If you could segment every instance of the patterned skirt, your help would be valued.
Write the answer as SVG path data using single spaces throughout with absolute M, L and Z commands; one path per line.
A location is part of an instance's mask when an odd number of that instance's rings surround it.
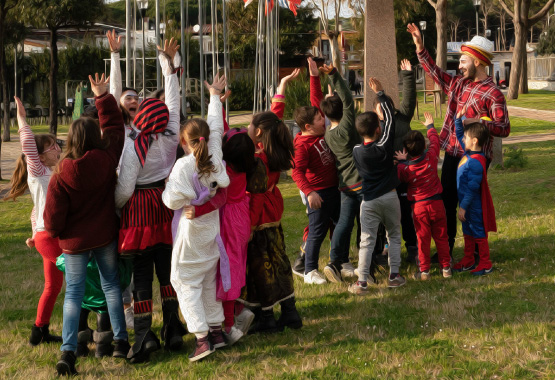
M 284 234 L 280 223 L 276 226 L 272 226 L 259 230 L 255 231 L 251 240 L 248 245 L 247 254 L 247 264 L 246 285 L 243 289 L 242 296 L 238 301 L 242 302 L 246 305 L 255 307 L 260 306 L 264 309 L 270 309 L 279 302 L 294 296 L 294 291 L 292 271 L 291 265 L 285 251 Z
M 135 254 L 161 244 L 172 246 L 172 237 L 171 226 L 173 215 L 173 211 L 169 209 L 163 204 L 162 199 L 163 188 L 148 188 L 144 189 L 136 189 L 134 193 L 122 210 L 121 227 L 119 233 L 119 243 L 118 247 L 121 254 Z

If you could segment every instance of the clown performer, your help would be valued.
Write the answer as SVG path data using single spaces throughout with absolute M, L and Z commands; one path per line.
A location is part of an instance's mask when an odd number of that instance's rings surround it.
M 440 135 L 440 146 L 445 151 L 445 155 L 442 168 L 441 182 L 443 189 L 443 200 L 445 207 L 447 220 L 448 237 L 451 257 L 457 230 L 457 207 L 458 203 L 457 188 L 457 170 L 460 160 L 464 155 L 464 151 L 457 139 L 455 131 L 455 119 L 458 112 L 467 106 L 465 125 L 477 122 L 484 124 L 490 132 L 490 137 L 483 147 L 483 151 L 487 160 L 486 169 L 492 161 L 492 155 L 493 137 L 507 137 L 510 132 L 510 124 L 505 97 L 496 86 L 492 78 L 486 74 L 486 68 L 490 66 L 493 55 L 493 42 L 481 36 L 474 36 L 471 41 L 462 45 L 459 65 L 460 75 L 453 76 L 445 72 L 435 64 L 429 53 L 424 47 L 420 31 L 415 24 L 408 24 L 407 31 L 412 35 L 419 61 L 443 92 L 448 95 L 447 109 L 443 126 Z M 464 268 L 469 271 L 474 268 Z

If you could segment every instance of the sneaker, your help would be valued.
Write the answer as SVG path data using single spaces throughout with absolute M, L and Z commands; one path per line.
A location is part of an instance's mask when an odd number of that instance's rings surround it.
M 195 348 L 193 352 L 189 356 L 189 361 L 194 362 L 204 358 L 209 355 L 216 351 L 210 340 L 208 335 L 202 338 L 196 338 L 195 343 Z
M 115 340 L 115 345 L 114 347 L 112 356 L 116 358 L 127 358 L 127 356 L 131 348 L 131 347 L 127 340 Z
M 419 280 L 426 281 L 431 279 L 430 272 L 428 271 L 418 271 L 414 273 L 413 277 L 415 280 Z
M 450 266 L 449 266 L 442 268 L 442 273 L 444 278 L 451 278 L 452 276 L 452 271 Z
M 336 266 L 332 263 L 329 263 L 324 269 L 324 273 L 326 277 L 329 281 L 334 283 L 338 283 L 342 281 L 341 273 Z
M 476 264 L 474 263 L 470 265 L 465 264 L 462 260 L 461 260 L 452 267 L 452 271 L 455 272 L 464 272 L 473 270 L 476 268 Z
M 56 366 L 56 369 L 59 376 L 66 376 L 77 375 L 77 372 L 75 366 L 76 361 L 76 357 L 73 351 L 63 351 L 59 361 Z
M 224 337 L 228 345 L 230 346 L 234 344 L 244 336 L 243 332 L 239 329 L 234 326 L 232 326 L 230 332 L 230 333 L 223 332 Z
M 243 334 L 243 335 L 247 335 L 250 327 L 255 317 L 255 315 L 252 311 L 245 307 L 241 312 L 240 314 L 235 317 L 235 327 L 240 330 Z
M 358 295 L 365 295 L 369 293 L 368 285 L 367 282 L 363 282 L 357 281 L 357 282 L 350 285 L 349 284 L 348 291 L 351 293 Z
M 321 285 L 326 283 L 327 282 L 323 275 L 317 270 L 316 269 L 306 274 L 304 274 L 304 283 L 307 284 L 314 284 Z
M 406 279 L 399 274 L 397 274 L 392 280 L 391 277 L 388 277 L 388 287 L 393 288 L 399 287 L 405 285 L 406 283 Z
M 378 280 L 371 274 L 370 274 L 367 280 L 368 283 L 376 284 L 376 285 L 378 284 Z M 358 279 L 360 276 L 358 268 L 356 268 L 355 267 L 354 272 L 355 275 Z
M 493 266 L 488 269 L 480 269 L 479 267 L 471 271 L 471 274 L 477 276 L 482 276 L 488 274 L 490 274 L 493 270 Z
M 341 274 L 342 278 L 351 278 L 356 277 L 354 270 L 356 270 L 355 269 L 351 262 L 347 262 L 342 264 Z
M 132 305 L 124 310 L 126 326 L 128 330 L 133 330 L 134 328 L 134 309 Z
M 224 347 L 227 345 L 222 332 L 222 328 L 220 327 L 210 327 L 209 336 L 211 342 L 214 348 L 216 349 Z
M 305 258 L 303 253 L 301 250 L 298 255 L 292 267 L 292 270 L 295 275 L 302 277 L 304 277 L 305 267 Z M 301 245 L 301 249 L 303 248 Z

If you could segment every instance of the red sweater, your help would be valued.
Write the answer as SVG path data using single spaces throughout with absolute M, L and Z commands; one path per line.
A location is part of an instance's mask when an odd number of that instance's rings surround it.
M 398 174 L 400 181 L 408 183 L 407 199 L 410 201 L 421 201 L 442 193 L 442 186 L 437 171 L 440 148 L 440 140 L 437 132 L 432 124 L 428 126 L 427 134 L 430 144 L 426 153 L 409 161 L 405 161 L 398 164 Z
M 123 147 L 124 141 L 124 124 L 122 115 L 117 103 L 112 95 L 105 94 L 95 99 L 98 111 L 100 127 L 103 133 L 103 139 L 110 141 L 107 149 L 93 149 L 86 152 L 81 158 L 73 160 L 67 158 L 60 162 L 60 171 L 53 174 L 48 187 L 46 203 L 44 214 L 45 228 L 52 237 L 59 237 L 59 245 L 65 253 L 75 253 L 88 250 L 106 245 L 117 238 L 118 228 L 118 223 L 115 211 L 115 202 L 114 195 L 116 183 L 116 170 Z

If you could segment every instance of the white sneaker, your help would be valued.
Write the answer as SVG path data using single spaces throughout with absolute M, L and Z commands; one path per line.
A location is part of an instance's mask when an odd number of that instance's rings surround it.
M 349 278 L 356 277 L 355 269 L 351 262 L 349 262 L 342 264 L 341 275 L 344 278 Z
M 306 274 L 304 274 L 304 283 L 309 284 L 315 284 L 319 285 L 324 284 L 327 282 L 323 275 L 315 269 L 310 272 Z
M 133 329 L 134 329 L 134 308 L 132 305 L 124 310 L 126 326 L 128 330 Z
M 235 317 L 235 323 L 234 327 L 235 327 L 240 330 L 243 334 L 243 335 L 247 335 L 250 327 L 255 317 L 254 313 L 252 311 L 245 307 L 240 314 Z
M 235 343 L 244 336 L 243 332 L 234 326 L 232 326 L 229 334 L 224 331 L 223 334 L 229 346 L 233 345 Z

